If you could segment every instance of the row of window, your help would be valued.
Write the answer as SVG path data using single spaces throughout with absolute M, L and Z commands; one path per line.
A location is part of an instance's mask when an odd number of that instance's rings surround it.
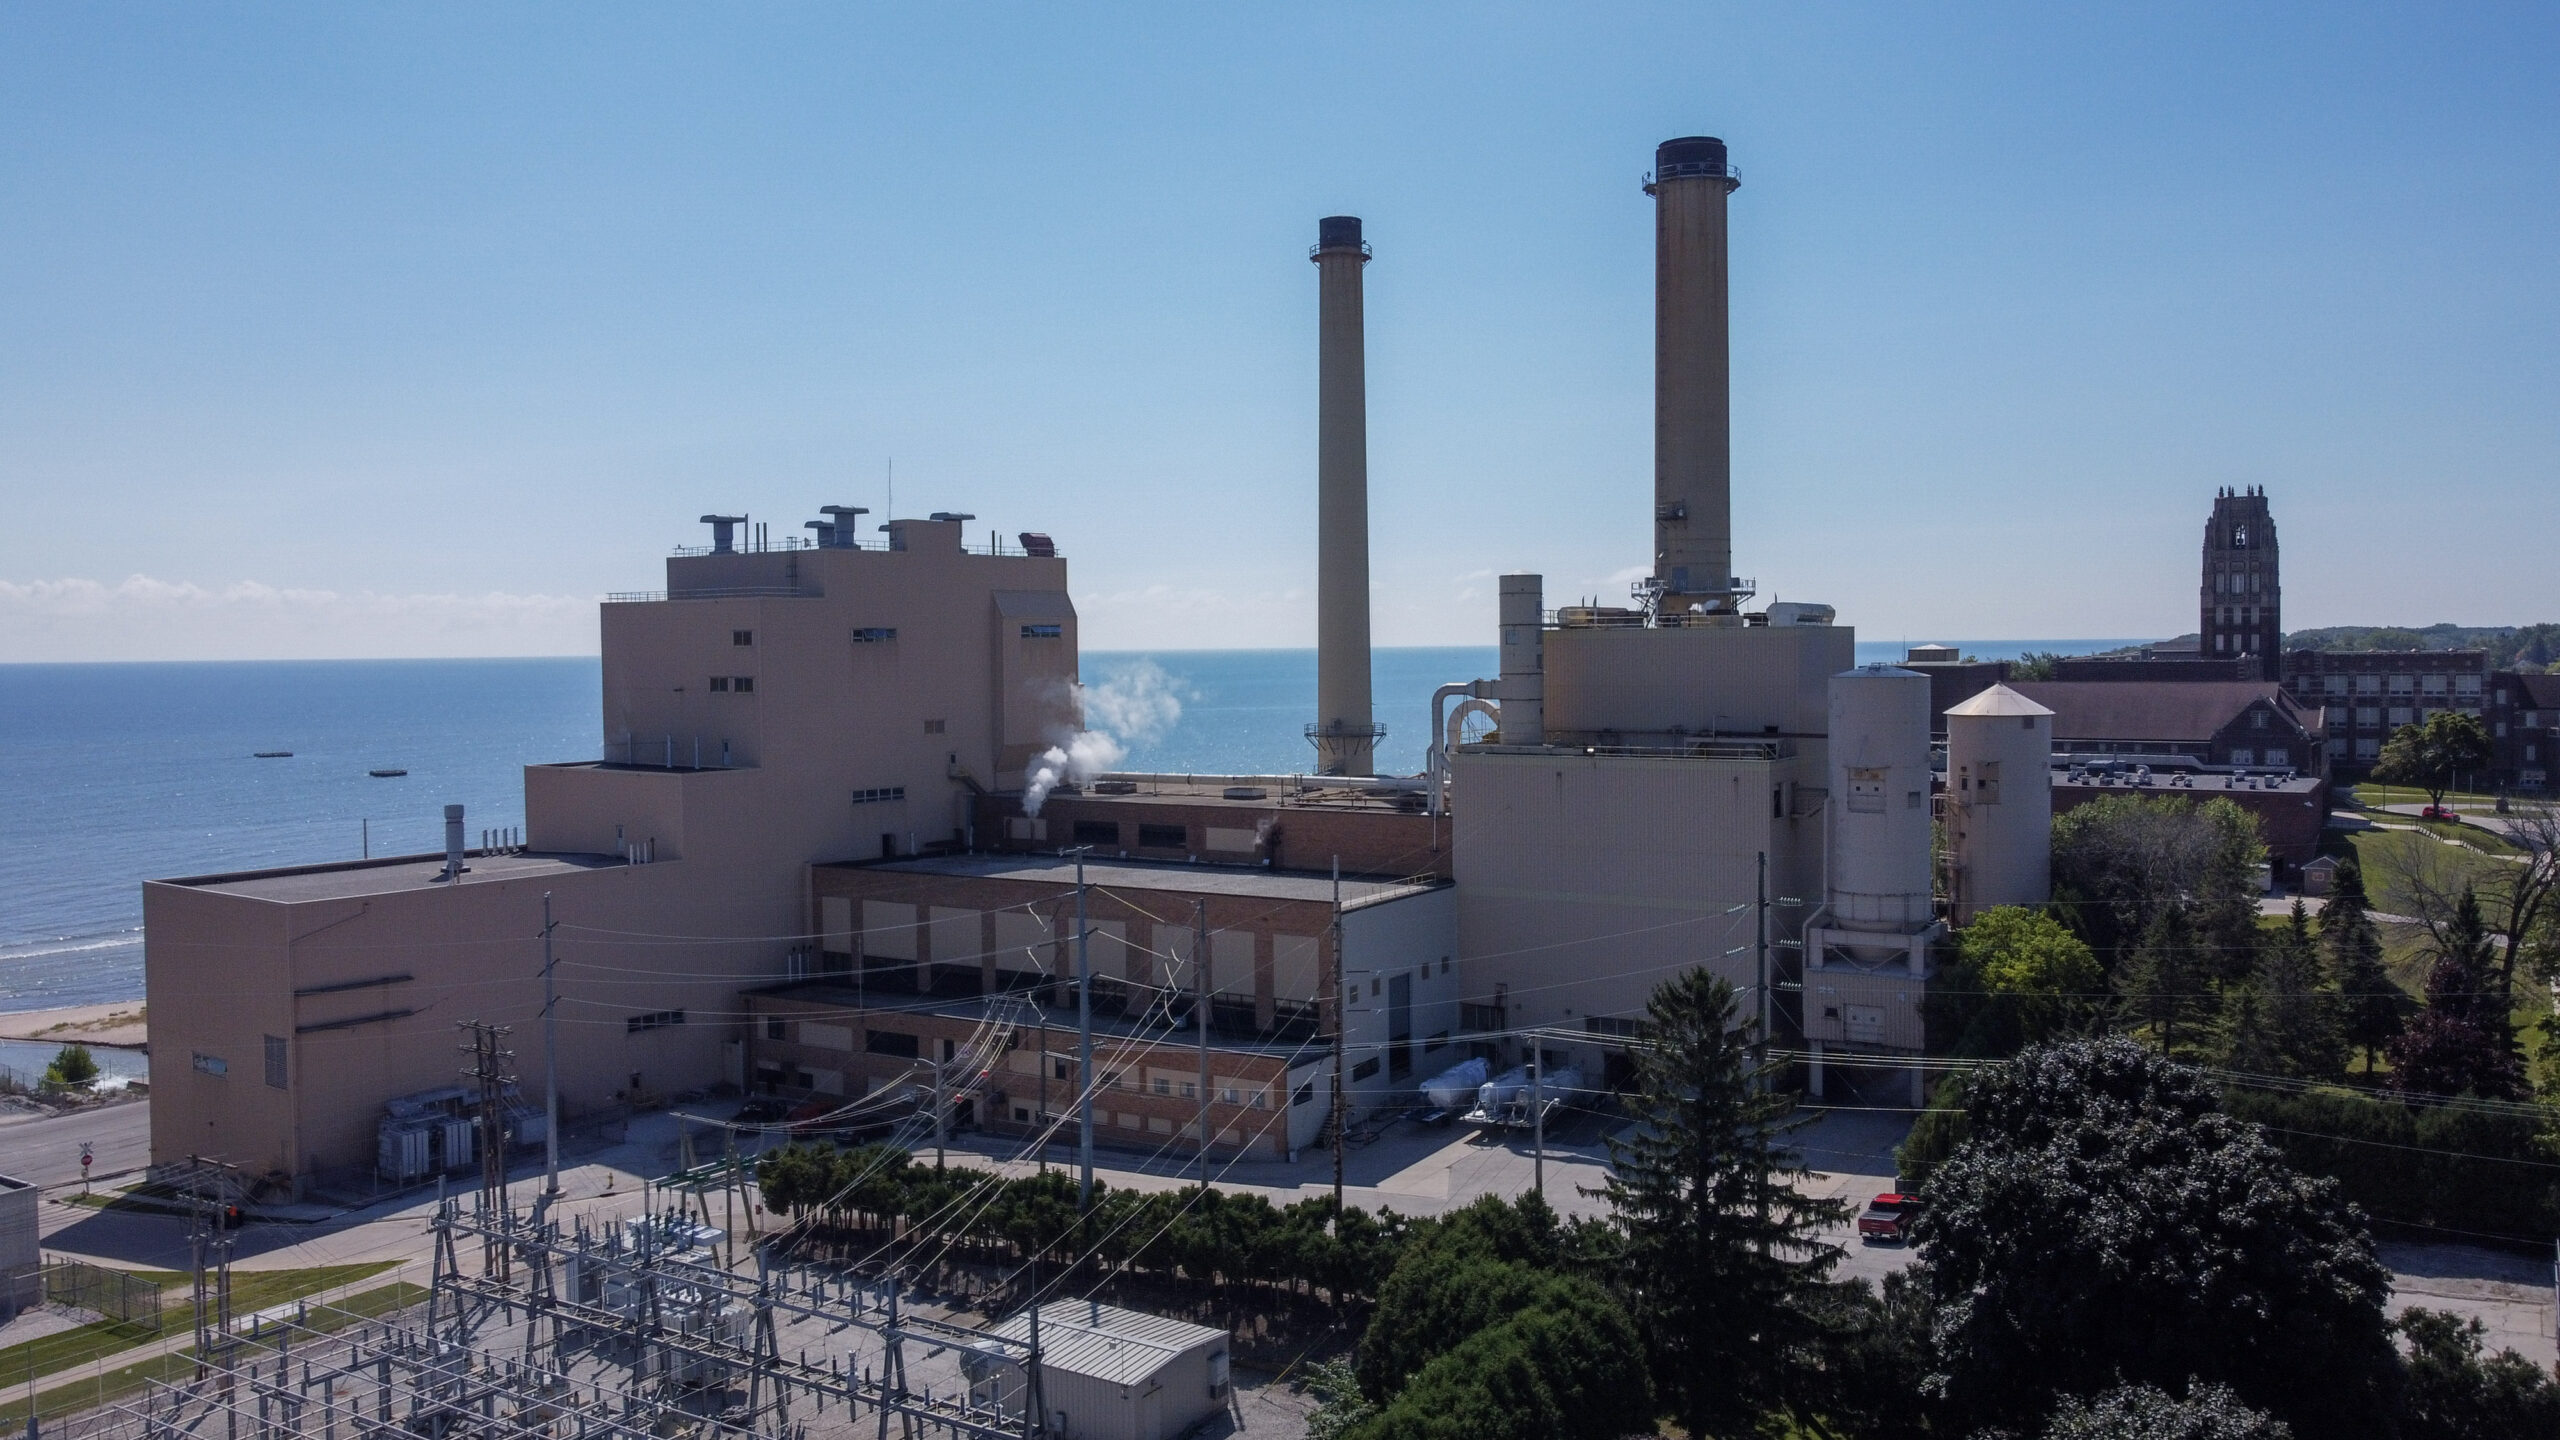
M 2264 765 L 2269 766 L 2286 766 L 2291 764 L 2289 747 L 2276 746 L 2265 748 L 2261 751 L 2250 747 L 2236 747 L 2230 753 L 2229 763 L 2236 766 Z
M 898 801 L 903 801 L 905 797 L 904 786 L 895 786 L 853 790 L 851 803 L 858 805 Z
M 859 627 L 851 631 L 851 642 L 858 644 L 883 643 L 895 642 L 898 632 L 894 627 Z
M 626 1018 L 626 1034 L 636 1034 L 684 1025 L 687 1013 L 681 1009 L 655 1011 L 631 1016 Z
M 1053 623 L 1029 623 L 1020 626 L 1020 639 L 1058 639 L 1063 637 L 1063 628 L 1061 624 Z
M 709 689 L 715 693 L 753 693 L 755 684 L 753 676 L 714 676 L 709 678 Z
M 2418 707 L 2406 706 L 2382 707 L 2360 706 L 2352 709 L 2352 723 L 2359 728 L 2370 728 L 2385 724 L 2395 727 L 2416 723 L 2419 713 Z M 2327 719 L 2333 725 L 2347 725 L 2350 721 L 2349 707 L 2333 706 L 2327 708 Z M 2454 707 L 2477 717 L 2480 707 L 2475 703 Z M 2425 707 L 2430 712 L 2449 708 L 2439 702 Z

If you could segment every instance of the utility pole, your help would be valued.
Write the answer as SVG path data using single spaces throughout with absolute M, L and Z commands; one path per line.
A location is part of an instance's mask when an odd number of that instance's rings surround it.
M 1331 1114 L 1333 1161 L 1333 1218 L 1337 1235 L 1343 1210 L 1345 1130 L 1347 1126 L 1347 1098 L 1345 1088 L 1345 1033 L 1347 1029 L 1347 998 L 1343 944 L 1340 869 L 1338 854 L 1332 861 L 1333 900 L 1331 938 L 1335 1008 L 1332 1051 Z
M 1080 1040 L 1079 1061 L 1079 1153 L 1080 1172 L 1078 1202 L 1080 1214 L 1090 1209 L 1093 1186 L 1094 1131 L 1093 1106 L 1096 1078 L 1093 1067 L 1093 1043 L 1086 887 L 1084 869 L 1088 847 L 1076 848 L 1076 964 Z
M 542 1012 L 544 1052 L 546 1121 L 545 1126 L 546 1164 L 545 1194 L 556 1199 L 562 1193 L 559 1178 L 559 1128 L 560 1124 L 557 1074 L 555 966 L 553 947 L 554 922 L 551 911 L 552 893 L 546 891 L 543 896 L 544 991 Z
M 933 1062 L 932 1067 L 932 1099 L 936 1154 L 936 1171 L 941 1172 L 945 1167 L 946 1125 L 945 1080 L 944 1068 L 942 1062 Z
M 506 1173 L 506 1142 L 503 1088 L 515 1079 L 506 1066 L 513 1053 L 500 1045 L 512 1028 L 478 1021 L 463 1021 L 456 1025 L 470 1037 L 461 1048 L 469 1052 L 473 1062 L 462 1074 L 476 1083 L 478 1091 L 478 1121 L 481 1168 L 481 1204 L 499 1218 L 507 1216 Z M 488 1270 L 503 1279 L 508 1276 L 507 1250 L 491 1240 L 484 1260 Z
M 1758 1082 L 1764 1087 L 1769 1083 L 1765 1073 L 1768 1062 L 1771 982 L 1770 965 L 1768 872 L 1768 855 L 1762 850 L 1758 855 L 1756 904 L 1757 1024 L 1757 1067 L 1763 1072 Z
M 1533 1034 L 1531 1038 L 1530 1070 L 1533 1131 L 1533 1185 L 1540 1198 L 1544 1199 L 1543 1166 L 1543 1122 L 1544 1110 L 1542 1050 L 1539 1037 Z
M 1195 900 L 1195 929 L 1193 962 L 1195 986 L 1194 1017 L 1197 1042 L 1198 1090 L 1198 1118 L 1197 1123 L 1199 1184 L 1205 1190 L 1209 1183 L 1210 1109 L 1209 1019 L 1210 993 L 1210 938 L 1204 898 Z

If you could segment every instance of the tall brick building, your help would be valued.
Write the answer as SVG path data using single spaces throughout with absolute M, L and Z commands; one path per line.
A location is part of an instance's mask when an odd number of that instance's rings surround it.
M 2227 487 L 2218 491 L 2203 543 L 2200 588 L 2199 654 L 2206 658 L 2257 657 L 2258 669 L 2244 678 L 2276 679 L 2276 658 L 2283 650 L 2277 538 L 2265 492 L 2260 486 L 2236 492 Z

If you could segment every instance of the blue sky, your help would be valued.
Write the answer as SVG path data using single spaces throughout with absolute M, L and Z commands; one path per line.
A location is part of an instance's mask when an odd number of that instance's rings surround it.
M 1059 537 L 1093 648 L 1311 644 L 1316 217 L 1367 219 L 1375 609 L 1380 644 L 1485 643 L 1498 571 L 1543 570 L 1552 596 L 1618 595 L 1649 549 L 1651 213 L 1636 184 L 1660 138 L 1703 131 L 1732 144 L 1737 566 L 1774 598 L 1832 601 L 1866 638 L 2138 636 L 2191 629 L 2196 545 L 2216 485 L 2268 486 L 2285 546 L 2288 624 L 2554 619 L 2560 449 L 2560 12 L 2545 6 L 2179 6 L 2051 6 L 9 6 L 0 18 L 0 659 L 561 652 L 591 648 L 596 593 L 647 587 L 704 510 L 747 510 L 794 531 L 825 502 L 879 505 L 893 455 L 901 514 L 948 508 Z

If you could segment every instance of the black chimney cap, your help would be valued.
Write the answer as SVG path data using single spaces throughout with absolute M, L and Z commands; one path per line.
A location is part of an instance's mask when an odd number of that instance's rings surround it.
M 1358 249 L 1362 243 L 1361 220 L 1356 216 L 1328 216 L 1320 219 L 1318 250 Z
M 1656 166 L 1658 171 L 1693 164 L 1711 165 L 1720 171 L 1728 159 L 1725 143 L 1719 138 L 1707 136 L 1676 137 L 1657 145 Z

